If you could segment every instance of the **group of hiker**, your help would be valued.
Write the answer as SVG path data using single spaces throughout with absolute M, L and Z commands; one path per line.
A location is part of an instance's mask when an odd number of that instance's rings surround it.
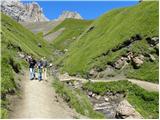
M 47 80 L 47 66 L 48 66 L 46 58 L 44 57 L 39 60 L 36 61 L 36 60 L 31 57 L 28 58 L 29 65 L 30 79 L 30 80 L 37 79 L 40 81 L 42 80 L 42 77 L 43 77 L 44 80 Z M 43 76 L 42 75 L 42 73 L 44 73 Z

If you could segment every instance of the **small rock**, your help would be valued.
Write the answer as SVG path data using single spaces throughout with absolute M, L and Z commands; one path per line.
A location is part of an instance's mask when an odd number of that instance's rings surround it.
M 155 61 L 156 59 L 153 55 L 149 54 L 150 58 L 151 61 Z
M 64 49 L 64 52 L 68 52 L 68 49 Z
M 93 92 L 92 97 L 95 97 L 96 94 L 94 93 Z
M 98 100 L 102 97 L 99 95 L 95 96 L 96 99 Z
M 88 94 L 91 98 L 93 93 L 92 92 L 92 91 L 89 91 Z
M 96 77 L 98 73 L 95 69 L 91 69 L 89 73 L 89 75 L 95 78 Z
M 109 98 L 108 97 L 104 97 L 105 101 L 108 102 L 109 100 Z

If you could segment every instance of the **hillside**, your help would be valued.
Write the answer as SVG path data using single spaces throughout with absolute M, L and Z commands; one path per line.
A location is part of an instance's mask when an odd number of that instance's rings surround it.
M 82 32 L 93 22 L 91 21 L 80 20 L 74 19 L 67 19 L 65 20 L 59 25 L 54 28 L 45 35 L 48 35 L 57 31 L 61 29 L 65 29 L 63 31 L 52 43 L 55 48 L 60 50 L 64 50 L 65 48 L 69 48 L 68 47 L 72 42 L 76 40 L 78 36 L 82 34 Z
M 51 48 L 48 44 L 48 43 L 43 40 L 43 39 L 39 37 L 34 35 L 33 33 L 29 31 L 21 25 L 7 16 L 3 14 L 1 14 L 2 19 L 1 20 L 1 35 L 2 39 L 1 44 L 1 50 L 2 54 L 1 59 L 1 81 L 0 81 L 2 86 L 1 86 L 2 106 L 1 111 L 2 109 L 2 118 L 7 116 L 7 106 L 8 104 L 6 99 L 6 95 L 16 93 L 16 92 L 18 88 L 17 83 L 18 79 L 22 70 L 22 68 L 24 69 L 28 68 L 27 64 L 21 57 L 26 58 L 23 56 L 31 55 L 36 59 L 45 56 L 48 58 L 51 54 Z M 41 44 L 41 47 L 38 46 L 38 44 Z
M 100 73 L 104 71 L 109 67 L 116 69 L 121 72 L 123 70 L 126 76 L 130 77 L 154 82 L 158 82 L 158 50 L 159 52 L 158 43 L 158 2 L 142 2 L 134 6 L 123 8 L 113 10 L 103 15 L 93 22 L 78 39 L 69 47 L 68 52 L 62 60 L 58 64 L 62 62 L 61 66 L 62 66 L 63 71 L 67 71 L 71 75 L 81 74 L 82 75 L 88 76 L 93 73 Z M 120 59 L 127 59 L 131 57 L 130 59 L 126 61 Z M 67 40 L 66 36 L 63 40 Z M 54 44 L 57 45 L 56 41 Z M 104 77 L 103 73 L 101 76 Z M 127 68 L 124 70 L 123 68 Z

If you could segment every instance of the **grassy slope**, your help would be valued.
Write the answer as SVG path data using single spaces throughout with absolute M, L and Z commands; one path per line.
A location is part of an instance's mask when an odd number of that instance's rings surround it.
M 62 28 L 64 28 L 64 31 L 53 41 L 53 45 L 56 49 L 63 50 L 66 48 L 68 48 L 69 45 L 74 41 L 73 37 L 77 38 L 91 23 L 92 21 L 79 20 L 75 19 L 67 19 L 65 20 L 59 25 L 52 30 L 48 33 L 46 34 L 49 34 L 57 31 Z
M 149 92 L 130 82 L 126 81 L 121 81 L 115 82 L 115 81 L 113 82 L 105 83 L 101 82 L 97 83 L 87 83 L 83 85 L 83 88 L 89 90 L 90 90 L 96 93 L 103 94 L 101 95 L 106 94 L 104 93 L 108 91 L 117 92 L 125 92 L 126 96 L 127 94 L 126 98 L 144 118 L 153 118 L 157 119 L 159 115 L 159 96 L 158 92 Z
M 63 58 L 63 62 L 64 66 L 63 69 L 71 74 L 75 74 L 78 73 L 82 74 L 85 73 L 94 66 L 98 65 L 99 66 L 104 66 L 106 65 L 106 61 L 110 61 L 114 60 L 119 56 L 124 53 L 124 50 L 123 50 L 113 53 L 108 57 L 107 56 L 103 58 L 103 62 L 99 62 L 93 61 L 93 57 L 94 58 L 111 49 L 115 47 L 119 44 L 128 39 L 132 36 L 139 34 L 143 37 L 152 36 L 158 36 L 158 2 L 143 2 L 134 6 L 125 8 L 117 9 L 111 11 L 105 14 L 91 24 L 91 26 L 95 26 L 93 30 L 87 33 L 87 30 L 79 40 L 74 42 L 70 48 L 68 53 L 64 59 Z M 137 53 L 141 50 L 137 48 Z M 141 45 L 146 46 L 145 42 Z M 146 47 L 141 51 L 145 51 Z M 154 79 L 157 79 L 157 75 L 156 78 Z
M 49 48 L 51 46 L 47 45 L 47 41 L 46 43 L 41 37 L 36 36 L 31 32 L 15 21 L 13 20 L 9 17 L 3 14 L 1 14 L 2 16 L 2 38 L 4 35 L 4 39 L 2 39 L 2 42 L 7 44 L 10 43 L 14 45 L 19 46 L 22 50 L 23 51 L 28 52 L 26 53 L 31 54 L 36 57 L 42 56 L 46 56 L 47 54 L 51 54 L 51 50 L 50 52 Z M 38 47 L 38 44 L 39 42 L 42 46 L 42 48 Z
M 1 117 L 3 118 L 7 118 L 7 106 L 8 104 L 6 98 L 5 99 L 6 94 L 15 93 L 17 89 L 17 86 L 15 82 L 16 80 L 15 76 L 16 74 L 14 68 L 16 68 L 20 71 L 22 68 L 26 67 L 27 63 L 19 58 L 17 55 L 17 51 L 19 51 L 19 46 L 22 50 L 22 51 L 35 57 L 36 58 L 40 58 L 38 57 L 49 55 L 51 54 L 51 50 L 45 41 L 43 41 L 43 39 L 36 36 L 21 25 L 15 21 L 3 14 L 1 14 L 1 22 L 2 20 L 1 27 L 1 39 L 2 37 L 1 46 L 1 70 L 1 81 L 0 79 L 1 87 L 2 104 L 1 111 Z M 40 43 L 42 44 L 42 48 L 40 48 L 38 47 L 38 43 Z

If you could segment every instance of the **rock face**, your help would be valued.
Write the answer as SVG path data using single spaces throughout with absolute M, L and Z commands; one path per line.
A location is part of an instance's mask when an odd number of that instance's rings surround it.
M 63 11 L 62 15 L 59 16 L 57 20 L 57 21 L 62 20 L 64 20 L 68 18 L 79 19 L 83 19 L 80 15 L 79 13 L 70 11 Z
M 1 12 L 2 12 L 7 15 L 11 17 L 17 21 L 20 22 L 37 22 L 48 21 L 48 19 L 44 16 L 42 8 L 40 8 L 39 4 L 35 2 L 24 4 L 22 3 L 18 0 L 1 0 Z

